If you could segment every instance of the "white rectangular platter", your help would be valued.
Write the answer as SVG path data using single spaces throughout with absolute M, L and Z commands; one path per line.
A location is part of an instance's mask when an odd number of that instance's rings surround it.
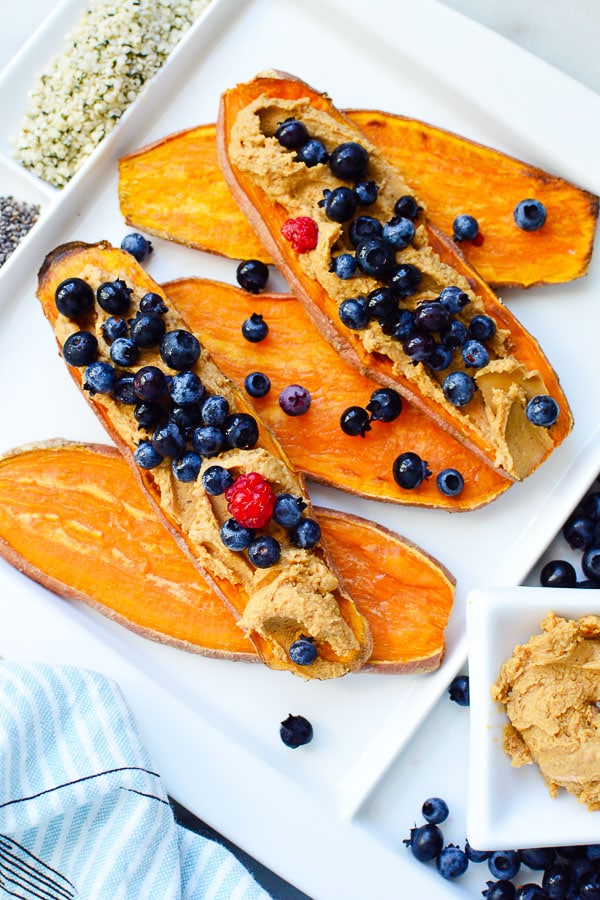
M 430 884 L 431 871 L 415 864 L 400 843 L 418 811 L 407 805 L 402 773 L 409 741 L 421 725 L 466 657 L 465 598 L 472 586 L 519 584 L 553 537 L 568 513 L 600 469 L 600 435 L 595 398 L 599 385 L 596 344 L 600 321 L 600 270 L 596 259 L 587 278 L 571 285 L 508 294 L 503 298 L 540 343 L 559 374 L 577 422 L 568 440 L 536 474 L 481 511 L 458 515 L 364 501 L 321 488 L 310 489 L 314 501 L 358 513 L 399 531 L 442 561 L 457 577 L 456 603 L 447 634 L 447 654 L 440 671 L 424 677 L 354 675 L 333 683 L 308 683 L 255 666 L 205 659 L 145 641 L 84 608 L 57 599 L 3 563 L 0 567 L 0 655 L 87 665 L 114 676 L 124 688 L 171 794 L 223 833 L 316 898 L 385 896 L 385 888 L 401 881 L 409 896 Z M 11 158 L 10 139 L 19 126 L 34 73 L 53 57 L 84 3 L 65 0 L 0 77 L 0 192 L 42 203 L 41 220 L 0 271 L 0 368 L 4 387 L 0 450 L 51 437 L 106 442 L 106 435 L 71 383 L 35 297 L 36 273 L 47 251 L 67 240 L 119 242 L 127 231 L 117 205 L 117 158 L 173 131 L 215 120 L 221 91 L 269 67 L 289 71 L 328 93 L 339 107 L 379 108 L 423 119 L 503 150 L 600 193 L 596 149 L 600 142 L 600 98 L 507 42 L 434 2 L 306 0 L 302 4 L 277 0 L 215 0 L 168 63 L 68 187 L 59 193 L 31 177 Z M 234 283 L 235 263 L 156 240 L 147 268 L 158 281 L 195 274 Z M 290 711 L 310 718 L 317 737 L 304 751 L 291 753 L 279 741 L 278 724 Z M 436 897 L 452 892 L 434 874 Z M 386 799 L 373 789 L 385 783 Z

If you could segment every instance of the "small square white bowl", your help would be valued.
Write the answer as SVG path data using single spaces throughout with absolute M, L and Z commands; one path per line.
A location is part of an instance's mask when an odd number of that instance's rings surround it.
M 592 811 L 561 788 L 556 798 L 552 798 L 537 767 L 533 764 L 514 769 L 502 745 L 503 731 L 508 721 L 503 709 L 491 699 L 490 688 L 498 677 L 502 664 L 511 656 L 515 645 L 526 643 L 532 635 L 541 633 L 540 623 L 549 611 L 574 620 L 590 613 L 600 614 L 600 591 L 585 589 L 521 587 L 473 588 L 467 598 L 467 625 L 470 685 L 470 745 L 466 832 L 471 846 L 483 850 L 495 850 L 600 843 L 600 811 Z

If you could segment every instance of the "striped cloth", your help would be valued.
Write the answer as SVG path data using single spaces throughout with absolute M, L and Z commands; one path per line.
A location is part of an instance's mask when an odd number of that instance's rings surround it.
M 0 897 L 17 897 L 29 900 L 169 900 L 173 898 L 224 900 L 266 900 L 268 896 L 229 850 L 206 838 L 176 824 L 165 789 L 138 734 L 133 718 L 118 686 L 99 673 L 74 668 L 0 661 Z

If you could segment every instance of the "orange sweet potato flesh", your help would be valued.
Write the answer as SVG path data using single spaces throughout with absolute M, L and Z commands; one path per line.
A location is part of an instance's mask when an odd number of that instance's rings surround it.
M 381 111 L 349 110 L 347 115 L 393 163 L 399 167 L 427 210 L 429 221 L 443 232 L 451 235 L 454 216 L 467 212 L 479 219 L 481 240 L 462 244 L 462 253 L 487 283 L 497 287 L 529 287 L 541 284 L 566 282 L 586 274 L 592 252 L 598 213 L 598 198 L 573 184 L 505 154 L 423 122 Z M 270 263 L 269 256 L 232 197 L 218 166 L 215 125 L 207 124 L 170 135 L 119 159 L 119 199 L 122 213 L 127 223 L 148 233 L 183 244 L 236 259 L 258 259 Z M 524 232 L 515 225 L 511 212 L 520 200 L 533 197 L 544 203 L 549 214 L 545 226 L 537 232 Z
M 258 413 L 277 435 L 293 464 L 309 478 L 369 498 L 403 504 L 467 511 L 485 505 L 507 490 L 511 483 L 482 461 L 414 405 L 404 400 L 401 415 L 392 423 L 374 422 L 364 438 L 347 436 L 340 428 L 340 414 L 353 404 L 365 407 L 378 384 L 345 363 L 311 321 L 300 302 L 290 295 L 251 295 L 234 286 L 195 278 L 175 280 L 164 285 L 165 292 L 225 374 L 241 386 L 248 372 L 261 371 L 271 379 L 271 390 L 264 399 L 250 399 Z M 406 450 L 416 452 L 427 461 L 433 475 L 414 490 L 401 490 L 392 476 L 393 459 Z M 290 383 L 300 383 L 311 392 L 312 402 L 307 415 L 291 418 L 281 410 L 278 400 L 280 391 Z M 445 468 L 455 468 L 462 473 L 466 486 L 457 497 L 446 497 L 436 486 L 436 475 Z M 252 344 L 243 338 L 240 325 L 254 312 L 261 314 L 270 327 L 266 340 Z
M 158 469 L 142 469 L 135 463 L 134 452 L 139 440 L 139 433 L 132 406 L 119 403 L 108 394 L 95 394 L 83 389 L 84 374 L 81 368 L 69 367 L 69 372 L 113 440 L 124 455 L 159 516 L 183 550 L 189 554 L 199 572 L 230 607 L 237 618 L 242 617 L 251 598 L 249 593 L 252 575 L 248 581 L 245 568 L 235 570 L 238 561 L 232 557 L 230 561 L 233 570 L 215 564 L 209 538 L 195 540 L 194 518 L 196 509 L 210 503 L 203 491 L 196 495 L 194 484 L 182 484 L 171 477 L 169 460 L 165 460 Z M 95 332 L 102 348 L 101 323 L 105 317 L 96 305 L 83 322 L 74 322 L 59 314 L 55 302 L 55 290 L 63 280 L 75 277 L 83 278 L 95 291 L 101 282 L 122 279 L 133 292 L 130 316 L 141 297 L 148 292 L 158 293 L 169 307 L 163 318 L 167 331 L 188 330 L 187 325 L 160 288 L 131 255 L 103 242 L 95 244 L 73 242 L 58 247 L 47 256 L 39 273 L 37 295 L 46 316 L 53 328 L 60 350 L 66 336 L 83 328 Z M 285 669 L 304 678 L 322 678 L 337 677 L 359 667 L 369 654 L 371 641 L 367 624 L 339 579 L 337 588 L 331 590 L 337 621 L 343 620 L 354 636 L 354 641 L 339 642 L 337 651 L 327 639 L 317 640 L 318 656 L 311 668 L 298 666 L 289 659 L 287 649 L 292 612 L 288 612 L 282 623 L 281 615 L 267 620 L 270 631 L 263 633 L 254 624 L 248 633 L 264 663 L 275 669 Z M 223 375 L 204 349 L 200 360 L 192 367 L 207 389 L 229 396 L 231 411 L 254 414 L 242 393 Z M 301 476 L 296 475 L 282 447 L 265 424 L 257 420 L 259 435 L 258 447 L 284 466 L 298 488 L 293 492 L 302 497 L 306 495 Z M 144 365 L 163 365 L 156 347 L 142 351 L 133 371 Z M 323 540 L 311 552 L 330 569 L 332 564 Z M 304 623 L 304 600 L 296 604 L 298 627 Z
M 312 108 L 323 112 L 346 129 L 348 118 L 334 107 L 327 95 L 319 93 L 303 82 L 283 72 L 272 76 L 258 77 L 225 92 L 222 97 L 217 130 L 219 161 L 232 193 L 289 283 L 292 291 L 301 301 L 318 327 L 349 364 L 370 375 L 382 384 L 396 388 L 489 464 L 496 465 L 496 450 L 489 437 L 473 420 L 448 404 L 433 403 L 419 384 L 402 373 L 394 373 L 390 358 L 366 349 L 359 333 L 340 325 L 337 300 L 299 266 L 297 251 L 281 236 L 281 229 L 289 214 L 280 203 L 271 201 L 268 193 L 249 175 L 232 164 L 229 155 L 231 133 L 238 114 L 261 96 L 285 101 L 308 100 Z M 530 466 L 515 476 L 521 478 L 532 472 L 565 438 L 572 428 L 572 420 L 568 404 L 556 374 L 533 337 L 527 332 L 464 258 L 456 244 L 427 222 L 425 226 L 430 245 L 443 262 L 465 277 L 482 302 L 485 310 L 509 335 L 512 355 L 530 370 L 536 370 L 542 375 L 547 391 L 557 402 L 560 410 L 559 421 L 549 430 L 550 446 L 536 457 Z
M 64 598 L 82 601 L 106 616 L 142 636 L 207 656 L 248 661 L 258 660 L 254 646 L 244 636 L 229 611 L 201 577 L 161 523 L 122 455 L 113 447 L 54 441 L 19 449 L 0 459 L 0 554 L 23 573 Z M 371 628 L 374 646 L 366 667 L 381 673 L 420 673 L 438 668 L 444 653 L 444 631 L 453 603 L 454 580 L 444 567 L 408 541 L 382 527 L 343 512 L 320 509 L 316 514 L 339 568 Z

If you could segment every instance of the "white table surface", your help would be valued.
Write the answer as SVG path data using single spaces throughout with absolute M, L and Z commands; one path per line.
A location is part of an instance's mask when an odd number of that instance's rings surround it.
M 600 56 L 597 50 L 597 41 L 600 30 L 600 4 L 594 0 L 477 0 L 442 0 L 450 7 L 476 20 L 535 54 L 593 90 L 600 93 Z M 418 818 L 421 804 L 426 797 L 434 795 L 444 796 L 451 808 L 462 812 L 453 814 L 445 827 L 447 840 L 461 844 L 464 840 L 464 822 L 461 817 L 465 801 L 468 752 L 468 712 L 443 697 L 410 742 L 386 778 L 390 788 L 400 780 L 406 800 L 406 808 L 414 810 L 414 817 Z M 8 62 L 53 7 L 53 0 L 21 0 L 8 6 L 8 0 L 0 0 L 2 11 L 2 26 L 0 30 L 0 69 Z M 479 897 L 487 879 L 491 877 L 483 863 L 456 889 L 457 897 Z M 370 801 L 376 817 L 378 804 L 385 808 L 385 782 Z M 407 820 L 397 821 L 397 839 L 399 846 L 414 822 Z M 293 895 L 285 889 L 269 881 L 268 886 L 280 900 Z M 446 760 L 464 758 L 465 766 L 447 771 Z M 402 896 L 401 886 L 397 886 L 389 895 Z M 422 774 L 425 770 L 432 773 L 426 784 Z M 457 47 L 457 53 L 468 53 L 468 47 Z

